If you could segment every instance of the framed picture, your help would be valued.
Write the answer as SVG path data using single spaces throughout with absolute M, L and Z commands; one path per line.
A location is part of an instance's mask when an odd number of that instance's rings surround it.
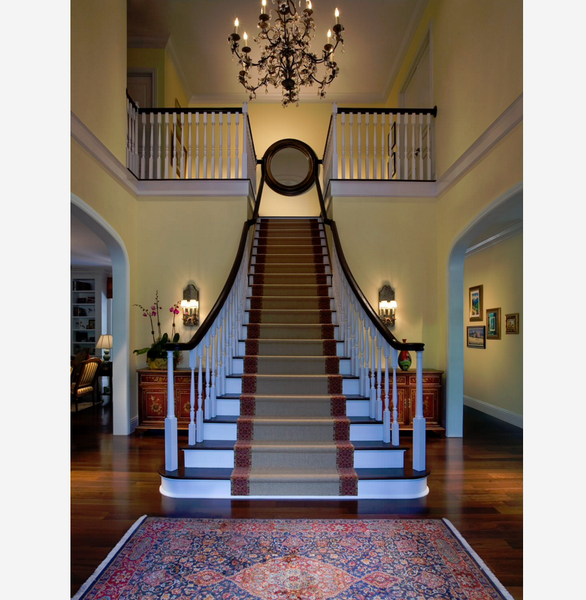
M 467 326 L 467 347 L 473 348 L 477 348 L 486 349 L 486 336 L 485 334 L 486 330 L 486 326 Z
M 487 338 L 488 340 L 492 339 L 497 340 L 501 340 L 501 308 L 486 309 L 486 316 Z
M 469 321 L 483 321 L 483 288 L 482 284 L 477 286 L 471 287 L 469 289 Z
M 519 313 L 512 313 L 510 314 L 506 314 L 505 317 L 506 328 L 505 330 L 506 334 L 519 334 Z
M 91 330 L 95 329 L 95 321 L 94 319 L 90 319 L 88 320 L 87 329 Z

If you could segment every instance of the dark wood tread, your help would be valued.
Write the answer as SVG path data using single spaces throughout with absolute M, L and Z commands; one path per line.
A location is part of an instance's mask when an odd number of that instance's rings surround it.
M 232 468 L 208 468 L 180 467 L 174 471 L 168 471 L 162 467 L 158 471 L 161 476 L 170 479 L 178 480 L 182 479 L 189 480 L 230 480 L 233 470 Z M 410 467 L 406 466 L 405 468 L 383 468 L 355 469 L 359 480 L 377 480 L 381 479 L 388 480 L 421 479 L 426 477 L 430 474 L 430 470 L 422 471 L 413 471 Z

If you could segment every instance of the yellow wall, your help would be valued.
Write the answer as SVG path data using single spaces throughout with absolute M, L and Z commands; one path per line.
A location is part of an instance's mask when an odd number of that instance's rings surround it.
M 89 2 L 82 0 L 71 0 L 71 110 L 124 165 L 126 158 L 126 3 L 122 0 L 104 0 L 100 2 Z
M 188 106 L 189 99 L 181 84 L 175 68 L 167 51 L 164 51 L 165 78 L 164 105 L 166 107 L 175 107 L 175 100 L 178 100 L 182 108 L 184 108 Z
M 430 0 L 413 40 L 388 100 L 388 106 L 399 106 L 399 94 L 422 40 L 430 24 L 432 25 L 434 104 L 438 106 L 438 115 L 435 121 L 437 168 L 439 178 L 454 162 L 522 92 L 523 74 L 523 46 L 522 27 L 523 5 L 521 0 L 492 0 L 488 2 L 471 2 L 467 0 Z
M 466 311 L 465 326 L 475 325 L 486 326 L 486 309 L 501 308 L 501 340 L 487 340 L 485 349 L 465 348 L 465 369 L 464 392 L 466 396 L 507 410 L 519 415 L 523 415 L 523 235 L 518 235 L 465 259 L 465 268 L 464 288 L 466 293 L 465 303 Z M 470 322 L 468 318 L 468 288 L 476 285 L 483 285 L 483 322 Z M 505 317 L 506 313 L 520 313 L 519 334 L 505 334 Z
M 156 69 L 157 77 L 157 98 L 156 107 L 164 107 L 168 106 L 165 102 L 166 79 L 165 75 L 166 53 L 165 49 L 143 48 L 128 48 L 127 53 L 127 69 L 136 68 L 152 68 Z
M 243 225 L 247 217 L 247 200 L 241 197 L 187 198 L 178 199 L 153 197 L 138 199 L 137 229 L 139 233 L 137 244 L 138 266 L 135 272 L 138 281 L 133 303 L 151 306 L 157 289 L 164 309 L 162 324 L 163 331 L 171 332 L 171 313 L 167 310 L 176 301 L 182 299 L 183 289 L 191 282 L 200 290 L 200 306 L 202 322 L 212 308 L 226 281 L 236 255 Z M 138 329 L 136 344 L 131 349 L 149 346 L 150 329 L 138 308 L 132 307 L 131 318 Z M 195 332 L 195 328 L 184 328 L 178 317 L 176 321 L 182 342 L 188 341 Z M 146 359 L 142 355 L 139 359 L 139 366 L 143 366 Z
M 424 363 L 426 367 L 438 368 L 437 312 L 436 308 L 437 284 L 435 255 L 437 244 L 437 208 L 435 199 L 339 198 L 334 198 L 332 215 L 337 225 L 347 262 L 358 284 L 374 309 L 378 308 L 378 292 L 384 283 L 389 283 L 395 289 L 398 306 L 396 324 L 392 332 L 399 339 L 425 343 Z

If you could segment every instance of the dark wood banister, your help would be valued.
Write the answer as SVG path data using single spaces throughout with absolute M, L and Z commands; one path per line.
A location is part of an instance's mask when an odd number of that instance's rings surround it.
M 249 228 L 257 222 L 264 183 L 264 177 L 261 177 L 254 210 L 252 218 L 246 221 L 243 225 L 242 232 L 238 249 L 233 265 L 227 280 L 221 292 L 212 309 L 196 332 L 188 342 L 182 343 L 168 343 L 165 347 L 165 351 L 189 351 L 197 347 L 205 337 L 220 313 L 234 284 L 244 256 Z
M 401 343 L 397 339 L 382 322 L 370 304 L 354 278 L 346 260 L 341 244 L 335 220 L 328 219 L 321 187 L 316 174 L 316 186 L 320 206 L 321 216 L 324 223 L 330 227 L 335 246 L 342 270 L 353 292 L 359 303 L 383 338 L 391 347 L 399 351 L 403 350 L 424 351 L 424 343 Z

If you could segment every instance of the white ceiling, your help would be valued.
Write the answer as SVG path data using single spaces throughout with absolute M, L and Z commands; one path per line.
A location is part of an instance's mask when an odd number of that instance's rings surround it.
M 238 67 L 232 58 L 227 39 L 232 32 L 234 19 L 238 17 L 241 25 L 240 34 L 246 29 L 251 39 L 255 32 L 261 5 L 261 0 L 128 0 L 128 47 L 167 47 L 192 104 L 219 103 L 239 103 L 248 100 L 247 93 L 237 81 Z M 340 11 L 340 21 L 344 27 L 345 53 L 337 51 L 335 56 L 341 71 L 338 77 L 327 90 L 326 102 L 373 104 L 386 101 L 408 47 L 428 0 L 315 0 L 313 4 L 316 27 L 315 51 L 326 43 L 326 31 L 335 23 L 334 10 L 337 6 Z M 256 102 L 280 102 L 281 91 L 270 90 L 269 94 L 259 93 Z M 302 101 L 320 101 L 315 86 L 301 95 Z M 252 43 L 252 59 L 258 59 L 257 47 Z
M 92 267 L 111 266 L 112 263 L 109 252 L 104 242 L 84 224 L 71 214 L 71 266 L 80 267 Z

